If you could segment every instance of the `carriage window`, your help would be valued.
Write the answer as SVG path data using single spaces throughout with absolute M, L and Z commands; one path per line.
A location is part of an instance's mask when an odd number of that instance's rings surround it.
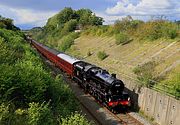
M 79 76 L 79 71 L 77 71 L 77 76 Z

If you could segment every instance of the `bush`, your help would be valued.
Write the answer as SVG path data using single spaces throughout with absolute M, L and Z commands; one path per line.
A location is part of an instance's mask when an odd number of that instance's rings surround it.
M 9 112 L 9 104 L 8 106 L 3 103 L 1 103 L 0 106 L 0 124 L 3 124 L 7 122 L 9 118 L 10 113 Z
M 89 50 L 88 49 L 87 56 L 91 56 L 92 54 L 93 53 Z
M 73 114 L 70 116 L 66 118 L 62 118 L 61 120 L 63 122 L 59 124 L 62 125 L 90 125 L 90 124 L 85 118 L 85 117 L 77 113 Z
M 33 103 L 35 102 L 29 104 L 28 113 L 27 111 L 28 115 L 28 121 L 29 125 L 53 125 L 53 119 L 52 115 L 53 116 L 49 107 L 49 103 L 45 104 L 45 103 L 40 104 L 38 103 Z
M 98 58 L 101 60 L 103 60 L 109 56 L 104 52 L 106 51 L 99 51 L 97 54 Z
M 62 37 L 61 41 L 60 39 L 60 44 L 58 46 L 59 50 L 63 51 L 64 52 L 71 47 L 72 44 L 73 46 L 74 40 L 78 37 L 78 33 L 71 33 L 66 36 Z
M 129 39 L 127 35 L 123 33 L 120 33 L 115 36 L 116 41 L 116 45 L 123 44 L 124 44 L 129 41 Z
M 47 92 L 50 98 L 53 105 L 52 108 L 56 115 L 58 115 L 62 117 L 66 117 L 67 116 L 72 114 L 70 113 L 77 111 L 78 109 L 78 103 L 73 94 L 72 91 L 67 84 L 65 84 L 63 80 L 60 76 L 61 75 L 56 76 L 55 81 L 55 82 L 49 86 L 48 91 L 49 92 Z
M 137 76 L 137 80 L 138 78 L 141 82 L 142 80 L 143 85 L 147 86 L 151 85 L 150 86 L 154 84 L 155 83 L 150 82 L 154 79 L 154 71 L 156 65 L 157 65 L 153 60 L 152 62 L 148 62 L 140 66 L 135 67 L 133 71 Z
M 77 23 L 77 20 L 73 19 L 71 20 L 66 23 L 65 24 L 62 30 L 61 31 L 61 36 L 66 35 L 70 32 L 74 31 L 76 27 Z
M 136 33 L 134 33 L 138 36 L 135 36 L 141 39 L 145 39 L 153 41 L 154 40 L 161 38 L 173 39 L 177 37 L 178 35 L 178 25 L 172 22 L 171 22 L 164 20 L 155 20 L 151 21 L 144 23 L 138 27 Z
M 74 96 L 68 85 L 63 82 L 60 78 L 52 79 L 50 72 L 47 67 L 48 66 L 43 65 L 42 61 L 37 55 L 35 51 L 26 43 L 24 39 L 23 34 L 18 31 L 14 31 L 0 28 L 0 124 L 5 125 L 3 124 L 8 124 L 17 125 L 15 124 L 29 125 L 27 124 L 34 125 L 45 124 L 49 125 L 53 124 L 53 125 L 58 123 L 59 117 L 64 118 L 74 112 L 78 110 L 78 104 L 74 97 Z M 72 33 L 67 36 L 74 39 L 79 35 L 76 33 Z M 51 103 L 44 103 L 50 100 Z
M 173 74 L 169 74 L 168 77 L 167 75 L 168 79 L 166 79 L 159 84 L 160 87 L 161 85 L 164 90 L 164 85 L 168 87 L 167 88 L 168 93 L 170 93 L 174 95 L 179 98 L 180 98 L 180 73 L 171 73 Z
M 62 38 L 61 41 L 62 41 L 59 47 L 60 50 L 64 52 L 71 47 L 71 46 L 74 42 L 74 39 L 68 36 L 66 36 Z
M 176 38 L 178 34 L 177 35 L 177 30 L 173 29 L 169 29 L 167 33 L 168 37 L 171 39 L 172 39 Z

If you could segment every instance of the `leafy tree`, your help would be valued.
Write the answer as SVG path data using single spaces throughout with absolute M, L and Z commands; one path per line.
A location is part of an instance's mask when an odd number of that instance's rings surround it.
M 13 21 L 13 20 L 9 18 L 5 18 L 1 16 L 0 17 L 0 28 L 3 28 L 11 30 L 20 30 L 18 27 L 14 26 Z
M 91 10 L 87 9 L 81 9 L 76 12 L 79 16 L 80 18 L 79 17 L 79 22 L 82 26 L 89 25 L 102 25 L 103 21 L 104 20 L 100 17 L 97 17 Z
M 71 20 L 66 23 L 65 24 L 61 32 L 62 37 L 64 35 L 66 35 L 70 32 L 74 31 L 76 28 L 77 24 L 77 20 L 73 19 Z
M 58 14 L 57 19 L 58 19 L 60 24 L 66 23 L 67 22 L 72 19 L 74 19 L 74 10 L 73 12 L 72 8 L 67 7 L 65 8 Z

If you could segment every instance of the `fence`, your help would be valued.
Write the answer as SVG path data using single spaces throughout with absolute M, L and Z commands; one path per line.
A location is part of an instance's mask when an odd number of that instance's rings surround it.
M 153 84 L 148 84 L 148 86 L 146 86 L 146 87 L 157 91 L 161 93 L 165 94 L 174 98 L 178 100 L 180 99 L 180 85 L 176 86 L 174 83 L 174 86 L 170 86 L 166 84 L 160 84 L 156 81 L 152 80 L 148 80 Z M 147 83 L 144 83 L 141 81 L 137 79 L 132 77 L 132 76 L 125 74 L 126 73 L 117 72 L 117 75 L 118 73 L 120 79 L 125 79 L 127 81 L 128 79 L 128 82 L 130 85 L 129 81 L 135 83 L 136 85 L 137 86 L 142 87 Z M 109 67 L 111 68 L 113 72 L 116 71 L 113 67 Z M 126 85 L 126 82 L 125 83 Z
M 130 95 L 134 103 L 134 107 L 138 108 L 141 110 L 147 115 L 153 118 L 156 123 L 163 125 L 178 125 L 180 122 L 180 101 L 167 95 L 166 96 L 167 92 L 164 90 L 160 89 L 157 87 L 152 87 L 152 89 L 146 87 L 140 86 L 143 84 L 139 81 L 128 76 L 124 74 L 119 74 L 119 78 L 123 80 L 126 85 L 127 89 L 126 90 Z M 168 86 L 162 86 L 164 87 L 168 90 Z M 154 89 L 156 90 L 153 90 Z

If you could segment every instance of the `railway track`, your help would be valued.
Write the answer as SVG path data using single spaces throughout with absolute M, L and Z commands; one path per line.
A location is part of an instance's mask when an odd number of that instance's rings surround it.
M 86 113 L 86 117 L 88 117 L 88 120 L 93 121 L 92 123 L 94 124 L 101 125 L 108 125 L 112 124 L 113 125 L 143 125 L 143 124 L 127 113 L 123 114 L 124 113 L 116 114 L 115 114 L 110 111 L 100 103 L 96 101 L 94 97 L 89 94 L 85 94 L 90 98 L 97 104 L 101 106 L 106 113 L 110 114 L 115 120 L 107 121 L 98 116 L 97 112 L 92 112 L 92 109 L 83 103 L 82 99 L 79 97 L 81 97 L 80 95 L 78 98 L 77 93 L 83 90 L 79 88 L 76 93 L 75 91 L 76 98 L 80 104 L 81 109 Z M 39 54 L 42 59 L 43 59 L 44 63 L 50 67 L 53 71 L 54 75 L 60 74 L 62 75 L 64 80 L 69 84 L 72 89 L 74 89 L 74 86 L 71 85 L 77 85 L 76 87 L 78 86 L 77 83 L 76 83 L 69 78 L 68 78 L 66 74 L 64 73 L 59 69 L 52 63 L 43 56 L 40 54 Z
M 119 121 L 119 124 L 126 125 L 143 125 L 143 124 L 129 114 L 127 113 L 123 113 L 115 114 L 110 111 L 109 110 L 109 109 L 105 107 L 100 103 L 96 101 L 94 97 L 89 94 L 87 95 L 91 96 L 92 99 L 96 102 L 102 107 L 104 107 L 102 108 L 114 117 Z M 90 112 L 91 115 L 95 118 L 98 123 L 98 124 L 102 124 L 102 122 L 97 119 L 94 115 L 95 114 L 92 114 L 90 110 L 81 102 L 82 101 L 78 99 L 83 107 L 85 107 L 88 112 Z M 66 79 L 66 81 L 69 83 L 76 84 L 78 83 L 76 83 L 70 79 L 65 76 L 67 75 L 65 75 L 63 76 L 67 78 Z
M 103 125 L 101 121 L 98 119 L 96 117 L 90 110 L 82 101 L 81 99 L 76 96 L 75 97 L 78 102 L 79 102 L 80 106 L 81 110 L 82 108 L 82 112 L 84 112 L 89 121 L 91 121 L 92 124 L 99 125 Z M 39 54 L 40 56 L 43 60 L 45 64 L 53 70 L 53 75 L 55 76 L 59 74 L 61 74 L 61 75 L 63 78 L 63 80 L 70 84 L 71 82 L 75 83 L 69 78 L 68 78 L 66 74 L 61 71 L 61 70 L 56 67 L 55 66 L 53 63 L 48 60 L 43 56 L 40 54 Z
M 143 125 L 143 124 L 127 113 L 123 114 L 122 113 L 115 115 L 122 120 L 123 120 L 124 124 L 125 125 Z
M 145 125 L 143 124 L 139 121 L 133 117 L 128 113 L 120 113 L 116 114 L 112 112 L 106 107 L 105 107 L 100 103 L 99 103 L 105 110 L 117 119 L 118 119 L 119 122 L 124 125 Z M 93 96 L 92 98 L 96 101 Z

